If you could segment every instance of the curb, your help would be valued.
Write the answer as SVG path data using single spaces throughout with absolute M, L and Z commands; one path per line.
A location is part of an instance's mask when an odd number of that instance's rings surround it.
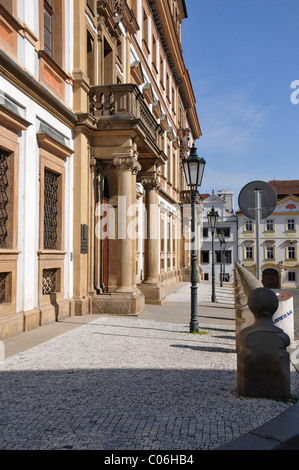
M 299 400 L 296 404 L 287 409 L 278 416 L 268 422 L 257 428 L 215 449 L 216 450 L 299 450 Z

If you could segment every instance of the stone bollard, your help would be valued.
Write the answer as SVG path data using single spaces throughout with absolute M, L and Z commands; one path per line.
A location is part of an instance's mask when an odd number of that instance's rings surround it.
M 235 321 L 236 327 L 236 348 L 238 352 L 238 340 L 239 334 L 241 330 L 252 325 L 254 321 L 254 317 L 248 306 L 248 297 L 251 291 L 258 287 L 262 287 L 262 283 L 255 278 L 247 269 L 237 264 L 236 264 L 234 273 L 235 279 L 235 299 L 236 317 Z
M 261 287 L 252 291 L 248 298 L 248 305 L 255 318 L 254 323 L 240 332 L 238 340 L 239 346 L 237 353 L 237 376 L 238 392 L 241 396 L 280 399 L 290 397 L 290 361 L 289 354 L 286 349 L 289 346 L 290 340 L 287 334 L 273 324 L 272 318 L 278 307 L 278 300 L 276 294 L 270 289 Z

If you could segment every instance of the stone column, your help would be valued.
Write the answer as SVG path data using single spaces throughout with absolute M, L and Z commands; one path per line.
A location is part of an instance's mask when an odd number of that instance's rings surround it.
M 127 315 L 137 315 L 144 310 L 145 297 L 136 286 L 134 282 L 133 275 L 135 273 L 136 259 L 136 243 L 133 243 L 133 238 L 130 233 L 131 228 L 134 227 L 134 212 L 131 207 L 132 203 L 136 198 L 136 172 L 140 171 L 141 166 L 137 160 L 134 147 L 130 147 L 126 152 L 119 154 L 113 159 L 113 163 L 116 169 L 118 186 L 118 192 L 117 197 L 118 201 L 117 208 L 118 206 L 117 240 L 114 246 L 117 250 L 117 272 L 116 289 L 111 293 L 92 297 L 93 307 L 93 312 L 100 314 Z
M 118 177 L 118 235 L 119 257 L 119 270 L 118 285 L 116 292 L 124 293 L 127 292 L 134 292 L 134 288 L 132 284 L 133 276 L 133 242 L 132 238 L 128 232 L 128 223 L 130 220 L 128 215 L 130 206 L 131 206 L 133 197 L 132 196 L 133 186 L 132 182 L 133 176 L 132 174 L 142 168 L 135 157 L 136 156 L 115 157 L 113 162 L 117 169 Z
M 95 295 L 95 278 L 94 274 L 95 262 L 95 235 L 94 237 L 95 229 L 95 183 L 96 179 L 95 174 L 95 168 L 96 162 L 95 158 L 91 157 L 90 160 L 89 190 L 89 248 L 88 253 L 89 261 L 88 259 L 89 267 L 88 285 L 89 291 L 89 295 Z
M 160 251 L 159 228 L 160 222 L 159 217 L 158 196 L 158 192 L 161 187 L 161 185 L 155 172 L 153 175 L 149 175 L 142 179 L 141 181 L 146 192 L 145 200 L 146 204 L 147 229 L 146 240 L 146 249 L 145 258 L 146 266 L 144 282 L 139 287 L 144 294 L 146 303 L 155 304 L 161 304 L 165 302 L 165 292 L 164 285 L 159 280 L 159 259 Z

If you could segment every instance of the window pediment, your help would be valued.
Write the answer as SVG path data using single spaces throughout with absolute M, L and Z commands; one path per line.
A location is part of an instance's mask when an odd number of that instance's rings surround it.
M 146 83 L 143 87 L 143 91 L 142 89 L 143 94 L 146 99 L 146 100 L 149 104 L 153 103 L 154 99 L 152 85 L 150 83 Z
M 142 85 L 144 82 L 144 77 L 141 64 L 140 61 L 134 61 L 131 65 L 131 74 L 135 81 L 138 85 Z
M 31 123 L 21 117 L 16 108 L 16 111 L 14 111 L 10 108 L 0 103 L 0 123 L 5 125 L 12 129 L 14 132 L 18 132 L 24 130 L 26 130 L 31 124 Z

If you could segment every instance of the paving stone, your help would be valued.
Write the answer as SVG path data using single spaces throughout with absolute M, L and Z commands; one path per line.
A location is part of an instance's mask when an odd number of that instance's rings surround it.
M 10 357 L 1 362 L 0 401 L 0 449 L 113 449 L 117 450 L 144 449 L 213 449 L 267 422 L 292 406 L 293 400 L 285 401 L 239 397 L 236 391 L 236 360 L 234 332 L 223 326 L 212 325 L 203 336 L 188 333 L 188 326 L 182 324 L 164 323 L 135 318 L 102 317 L 54 338 L 47 342 Z M 298 374 L 292 370 L 292 392 L 298 390 Z

